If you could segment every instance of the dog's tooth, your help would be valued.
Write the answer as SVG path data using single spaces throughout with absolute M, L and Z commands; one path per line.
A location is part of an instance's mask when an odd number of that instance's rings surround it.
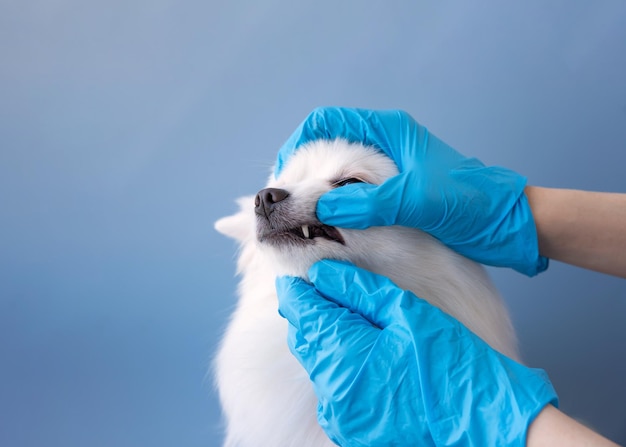
M 308 239 L 310 236 L 309 229 L 308 225 L 303 225 L 302 227 L 302 231 L 305 238 Z

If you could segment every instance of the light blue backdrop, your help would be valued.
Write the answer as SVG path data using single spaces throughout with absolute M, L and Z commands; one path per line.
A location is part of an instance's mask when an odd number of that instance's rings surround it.
M 2 1 L 0 12 L 0 446 L 214 446 L 219 444 L 219 408 L 205 372 L 234 302 L 234 244 L 212 230 L 212 221 L 235 210 L 233 199 L 262 187 L 278 147 L 314 106 L 331 105 L 405 109 L 460 152 L 522 172 L 536 185 L 626 192 L 626 5 L 623 1 L 431 2 L 401 1 L 182 1 L 162 0 L 83 2 L 74 0 Z M 626 443 L 626 281 L 554 263 L 547 272 L 532 280 L 504 270 L 490 269 L 511 309 L 527 363 L 547 369 L 561 396 L 562 408 L 618 442 Z

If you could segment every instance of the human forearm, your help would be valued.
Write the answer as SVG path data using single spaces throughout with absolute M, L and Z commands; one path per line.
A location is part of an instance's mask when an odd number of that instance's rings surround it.
M 525 192 L 532 210 L 536 225 L 538 235 L 539 251 L 543 256 L 581 267 L 626 278 L 626 194 L 594 192 L 526 186 Z
M 527 447 L 557 447 L 561 446 L 576 447 L 613 447 L 618 445 L 594 432 L 558 410 L 551 405 L 547 405 L 531 424 L 527 434 Z

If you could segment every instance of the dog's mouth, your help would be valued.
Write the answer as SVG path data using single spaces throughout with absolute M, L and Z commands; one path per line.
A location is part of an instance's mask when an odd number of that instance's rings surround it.
M 320 238 L 339 243 L 345 246 L 345 242 L 339 231 L 334 227 L 319 223 L 314 224 L 304 224 L 300 226 L 282 230 L 272 229 L 268 229 L 264 231 L 259 228 L 258 235 L 258 240 L 263 243 L 284 244 L 284 243 L 309 244 L 314 244 L 316 238 Z

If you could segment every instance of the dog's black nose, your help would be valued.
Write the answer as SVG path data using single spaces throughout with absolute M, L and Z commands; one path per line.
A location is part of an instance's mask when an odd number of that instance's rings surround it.
M 283 201 L 290 195 L 286 190 L 274 188 L 267 188 L 258 192 L 255 198 L 255 210 L 256 214 L 267 217 L 271 214 L 276 203 Z

